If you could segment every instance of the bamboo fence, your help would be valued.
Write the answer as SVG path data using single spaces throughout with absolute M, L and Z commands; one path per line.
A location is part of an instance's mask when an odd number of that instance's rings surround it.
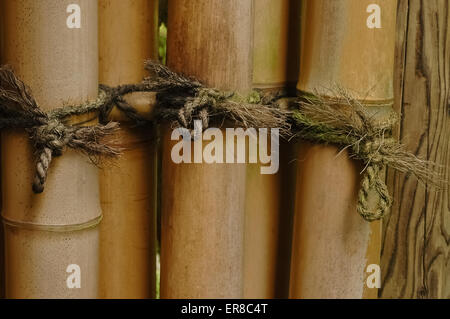
M 115 145 L 125 149 L 119 159 L 100 170 L 101 203 L 104 217 L 100 227 L 100 298 L 155 298 L 156 248 L 156 189 L 155 185 L 156 177 L 156 137 L 155 130 L 144 128 L 135 128 L 129 119 L 118 110 L 112 109 L 109 120 L 120 121 L 122 130 L 113 137 Z M 142 0 L 129 2 L 121 0 L 99 0 L 99 78 L 101 83 L 112 86 L 139 82 L 146 75 L 143 66 L 143 61 L 157 58 L 157 1 Z M 148 108 L 149 102 L 155 97 L 131 94 L 129 98 L 134 100 L 134 105 L 142 109 Z M 141 112 L 151 113 L 147 110 Z
M 176 163 L 171 159 L 173 123 L 138 126 L 116 106 L 105 120 L 120 122 L 120 129 L 104 141 L 122 149 L 120 157 L 103 160 L 98 168 L 76 150 L 66 149 L 63 156 L 53 158 L 43 194 L 33 194 L 31 187 L 36 167 L 35 154 L 26 131 L 4 128 L 1 133 L 1 213 L 3 224 L 0 241 L 0 298 L 156 298 L 189 298 L 397 298 L 450 297 L 448 194 L 419 184 L 408 175 L 387 170 L 387 182 L 395 204 L 384 220 L 368 223 L 356 212 L 363 165 L 337 146 L 279 139 L 279 171 L 270 176 L 259 173 L 264 163 Z M 27 84 L 43 111 L 98 98 L 98 83 L 113 87 L 138 82 L 147 75 L 143 61 L 158 58 L 158 12 L 167 6 L 167 66 L 174 71 L 195 78 L 207 86 L 248 96 L 282 96 L 280 107 L 286 111 L 295 95 L 316 94 L 328 99 L 338 98 L 343 90 L 368 109 L 379 109 L 382 118 L 392 106 L 402 117 L 393 133 L 414 153 L 442 165 L 443 178 L 448 181 L 449 147 L 448 103 L 449 99 L 450 9 L 448 0 L 181 0 L 0 0 L 0 62 L 11 66 L 17 76 Z M 134 92 L 123 97 L 144 119 L 154 120 L 159 97 L 153 92 Z M 381 289 L 367 287 L 368 265 L 381 265 Z M 68 27 L 69 6 L 80 8 L 81 28 Z M 97 124 L 97 112 L 71 118 L 71 123 Z M 224 151 L 229 141 L 225 129 L 236 125 L 226 120 L 221 127 Z M 257 145 L 259 153 L 271 149 L 271 142 Z M 375 24 L 378 7 L 381 26 Z M 192 151 L 199 145 L 189 141 Z M 156 274 L 160 268 L 160 287 Z

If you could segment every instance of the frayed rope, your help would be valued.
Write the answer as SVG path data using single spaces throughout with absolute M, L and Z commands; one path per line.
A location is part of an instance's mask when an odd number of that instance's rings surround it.
M 108 122 L 109 113 L 116 107 L 138 126 L 152 124 L 158 121 L 171 121 L 180 126 L 193 129 L 193 120 L 202 119 L 204 129 L 209 126 L 210 119 L 221 123 L 230 122 L 239 127 L 258 127 L 279 128 L 282 135 L 287 137 L 290 128 L 287 113 L 276 108 L 264 99 L 254 100 L 260 96 L 254 95 L 244 98 L 235 93 L 227 93 L 206 87 L 196 80 L 176 73 L 158 63 L 149 61 L 144 65 L 150 74 L 141 83 L 111 87 L 104 85 L 99 85 L 99 95 L 96 101 L 75 105 L 68 105 L 46 113 L 41 110 L 33 97 L 29 88 L 7 67 L 0 67 L 0 128 L 21 128 L 27 131 L 36 150 L 36 174 L 32 186 L 35 193 L 42 193 L 53 156 L 60 156 L 66 147 L 84 151 L 92 160 L 97 156 L 118 156 L 121 150 L 101 142 L 101 138 L 112 133 L 118 129 L 118 123 Z M 143 117 L 124 99 L 124 95 L 134 92 L 157 92 L 158 102 L 155 119 L 149 120 Z M 85 114 L 97 111 L 100 124 L 93 126 L 84 126 L 80 124 L 68 124 L 68 119 L 73 116 Z
M 390 137 L 393 121 L 380 125 L 359 101 L 350 97 L 343 89 L 335 94 L 340 98 L 330 99 L 324 98 L 319 95 L 305 95 L 294 100 L 295 107 L 291 110 L 281 109 L 278 104 L 279 96 L 269 95 L 263 96 L 256 91 L 246 97 L 241 96 L 234 92 L 226 92 L 206 87 L 197 80 L 174 72 L 159 63 L 149 61 L 144 65 L 150 74 L 141 83 L 111 87 L 100 84 L 98 100 L 84 104 L 59 108 L 47 114 L 40 110 L 27 87 L 7 68 L 0 68 L 0 128 L 26 128 L 38 153 L 37 171 L 33 187 L 34 192 L 42 192 L 51 158 L 61 154 L 64 147 L 79 149 L 90 155 L 118 155 L 119 150 L 99 142 L 99 138 L 112 133 L 117 129 L 117 123 L 108 123 L 109 114 L 115 106 L 138 126 L 170 121 L 178 126 L 193 129 L 194 120 L 200 119 L 205 130 L 212 122 L 219 125 L 227 123 L 237 127 L 252 128 L 279 128 L 283 137 L 305 139 L 316 143 L 335 144 L 350 151 L 350 156 L 362 161 L 365 165 L 358 201 L 358 212 L 365 220 L 372 221 L 382 218 L 390 208 L 392 201 L 383 177 L 382 172 L 386 166 L 402 172 L 411 173 L 424 183 L 438 184 L 439 176 L 435 171 L 436 165 L 418 158 L 405 150 L 403 146 Z M 135 108 L 126 102 L 124 95 L 135 92 L 157 92 L 157 102 L 153 119 L 149 120 L 140 115 Z M 108 124 L 88 127 L 68 124 L 64 120 L 71 116 L 88 113 L 98 110 L 100 122 Z M 376 209 L 371 208 L 369 204 L 369 193 L 375 193 L 377 197 Z
M 66 123 L 66 119 L 71 115 L 85 114 L 95 109 L 94 104 L 102 105 L 102 101 L 96 101 L 91 108 L 85 107 L 74 107 L 71 112 L 65 112 L 62 108 L 46 113 L 40 109 L 29 88 L 15 76 L 12 70 L 3 66 L 0 70 L 0 129 L 7 128 L 22 128 L 27 131 L 36 151 L 36 173 L 31 187 L 35 193 L 43 192 L 48 171 L 53 157 L 62 155 L 64 148 L 68 147 L 79 150 L 87 154 L 92 160 L 99 155 L 114 156 L 118 155 L 120 151 L 101 142 L 101 138 L 115 132 L 118 127 L 118 123 L 110 123 L 103 125 L 86 126 Z
M 371 106 L 365 106 L 359 101 L 351 97 L 345 90 L 338 88 L 333 91 L 333 96 L 339 96 L 332 99 L 310 94 L 304 94 L 297 102 L 297 109 L 293 111 L 292 118 L 294 125 L 295 136 L 317 143 L 334 144 L 341 146 L 343 150 L 348 150 L 351 157 L 363 162 L 364 166 L 358 198 L 357 212 L 367 221 L 377 220 L 385 216 L 392 204 L 392 200 L 386 185 L 383 171 L 386 166 L 398 171 L 413 174 L 419 181 L 435 186 L 445 185 L 445 183 L 437 172 L 437 167 L 434 163 L 417 158 L 414 154 L 406 151 L 405 147 L 392 138 L 392 128 L 397 120 L 396 114 L 389 114 L 390 116 L 380 121 L 374 113 L 369 113 Z M 375 208 L 369 204 L 369 197 L 371 193 L 376 195 L 376 201 Z

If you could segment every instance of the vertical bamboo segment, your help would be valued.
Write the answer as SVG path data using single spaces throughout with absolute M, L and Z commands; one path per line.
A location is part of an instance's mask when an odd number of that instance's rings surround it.
M 300 31 L 300 14 L 301 0 L 257 0 L 254 5 L 254 25 L 253 68 L 253 87 L 258 88 L 282 88 L 288 86 L 295 86 L 298 77 L 299 57 Z
M 332 88 L 335 84 L 342 86 L 359 99 L 374 103 L 393 102 L 393 69 L 394 61 L 396 0 L 361 0 L 314 1 L 306 0 L 304 3 L 301 54 L 300 75 L 297 89 L 301 91 L 312 92 L 316 90 L 325 95 L 331 94 L 326 88 Z M 371 29 L 367 27 L 367 20 L 370 14 L 367 10 L 368 6 L 375 3 L 381 8 L 381 28 L 375 28 Z
M 354 298 L 369 297 L 371 293 L 365 291 L 366 263 L 379 258 L 379 224 L 370 225 L 357 214 L 356 209 L 361 166 L 349 159 L 346 152 L 336 157 L 338 149 L 331 146 L 320 146 L 304 143 L 299 147 L 298 160 L 297 191 L 291 271 L 290 296 L 294 298 Z M 312 93 L 318 93 L 328 96 L 332 95 L 332 91 L 326 90 L 336 84 L 348 90 L 351 94 L 365 103 L 376 105 L 393 103 L 393 65 L 394 57 L 396 1 L 380 0 L 375 2 L 380 6 L 382 28 L 369 29 L 366 22 L 370 14 L 365 11 L 375 1 L 345 0 L 332 1 L 320 0 L 305 0 L 303 11 L 303 17 L 300 74 L 297 90 Z M 371 227 L 373 232 L 371 240 Z
M 155 298 L 156 228 L 155 205 L 155 134 L 150 128 L 132 128 L 133 123 L 127 122 L 127 118 L 114 110 L 110 118 L 121 122 L 121 130 L 113 137 L 117 144 L 124 150 L 120 158 L 100 171 L 101 204 L 104 216 L 100 229 L 100 298 Z M 157 57 L 157 0 L 140 0 L 134 1 L 112 0 L 99 0 L 99 78 L 101 83 L 113 86 L 139 82 L 145 75 L 143 64 L 146 59 Z
M 294 196 L 296 163 L 292 145 L 284 141 L 280 141 L 280 169 L 275 175 L 260 175 L 261 163 L 247 165 L 245 234 L 244 275 L 244 298 L 284 298 L 288 297 L 289 283 L 290 251 Z M 300 21 L 300 0 L 284 0 L 280 1 L 266 0 L 255 1 L 254 12 L 253 87 L 268 90 L 282 90 L 289 86 L 295 86 L 299 61 Z M 266 145 L 270 150 L 270 143 Z
M 6 297 L 13 298 L 94 298 L 98 296 L 98 224 L 101 218 L 98 185 L 98 170 L 88 160 L 75 151 L 67 150 L 62 158 L 54 158 L 44 193 L 38 195 L 32 194 L 31 183 L 35 173 L 33 152 L 25 132 L 5 131 L 2 135 L 3 218 L 5 226 Z M 21 78 L 31 87 L 38 102 L 45 111 L 60 106 L 65 101 L 80 102 L 97 97 L 98 60 L 97 49 L 97 2 L 88 0 L 55 1 L 51 0 L 34 0 L 12 1 L 1 1 L 4 14 L 4 43 L 2 55 L 5 63 L 10 64 Z M 66 24 L 67 16 L 66 9 L 69 4 L 79 5 L 81 9 L 81 28 L 69 29 Z M 76 277 L 77 272 L 67 266 L 75 264 L 79 266 L 81 288 L 70 288 L 67 284 L 71 271 Z
M 174 164 L 170 157 L 171 147 L 175 142 L 170 140 L 170 130 L 166 130 L 163 140 L 164 145 L 162 169 L 163 178 L 162 193 L 161 298 L 241 298 L 243 294 L 243 241 L 245 186 L 245 164 Z M 251 88 L 252 0 L 206 0 L 190 1 L 174 0 L 169 2 L 168 41 L 168 64 L 172 69 L 194 76 L 209 85 L 232 90 L 246 91 Z

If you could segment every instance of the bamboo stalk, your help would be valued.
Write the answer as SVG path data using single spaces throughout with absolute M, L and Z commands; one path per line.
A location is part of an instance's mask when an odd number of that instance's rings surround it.
M 368 224 L 356 212 L 361 166 L 348 158 L 347 151 L 336 157 L 338 149 L 332 146 L 322 146 L 303 143 L 299 147 L 298 160 L 297 189 L 291 271 L 290 297 L 295 298 L 357 298 L 368 297 L 372 294 L 365 290 L 366 265 L 379 257 L 380 242 L 378 237 L 380 224 Z M 375 105 L 393 102 L 393 72 L 396 1 L 384 0 L 376 1 L 381 9 L 382 29 L 368 29 L 366 21 L 370 14 L 365 10 L 374 1 L 346 0 L 331 1 L 321 0 L 305 0 L 303 10 L 303 18 L 300 75 L 297 90 L 307 92 L 333 96 L 333 92 L 327 89 L 337 84 L 352 94 L 356 99 Z
M 288 86 L 295 86 L 297 81 L 299 60 L 300 28 L 300 12 L 301 0 L 259 0 L 254 3 L 255 19 L 254 23 L 253 74 L 253 87 L 258 88 L 282 88 Z
M 170 141 L 170 130 L 166 130 L 163 139 L 162 185 L 161 298 L 241 298 L 243 294 L 243 243 L 245 184 L 245 164 L 174 164 L 170 156 L 171 148 L 175 141 Z M 208 85 L 231 90 L 247 91 L 251 88 L 252 78 L 251 48 L 252 42 L 252 1 L 233 0 L 229 1 L 213 0 L 184 1 L 175 0 L 169 2 L 168 41 L 168 65 L 176 71 L 195 76 Z
M 290 252 L 296 168 L 295 155 L 292 145 L 284 141 L 280 141 L 280 169 L 275 175 L 260 175 L 261 163 L 247 165 L 245 238 L 244 271 L 244 298 L 284 298 L 288 297 L 289 283 Z M 255 1 L 253 77 L 253 87 L 269 90 L 285 89 L 289 86 L 295 86 L 299 61 L 299 51 L 300 1 L 284 0 L 280 1 L 266 0 Z M 266 147 L 271 147 L 269 142 Z
M 3 217 L 5 225 L 6 293 L 7 298 L 94 298 L 98 296 L 98 230 L 96 226 L 102 217 L 98 191 L 98 170 L 88 160 L 75 151 L 67 150 L 62 158 L 54 158 L 44 194 L 34 195 L 30 186 L 34 176 L 34 159 L 27 135 L 18 131 L 3 131 L 2 136 L 2 151 Z M 70 3 L 81 6 L 82 24 L 80 29 L 70 29 L 66 26 L 67 12 L 67 1 L 40 0 L 4 1 L 2 3 L 4 30 L 3 61 L 11 65 L 19 76 L 31 87 L 38 102 L 44 110 L 61 106 L 64 101 L 80 102 L 97 97 L 98 62 L 97 49 L 97 2 L 88 0 L 74 0 Z M 66 282 L 70 274 L 66 271 L 71 263 L 80 266 L 81 288 L 68 288 Z
M 113 137 L 117 145 L 125 150 L 113 164 L 103 168 L 100 172 L 101 203 L 104 216 L 100 229 L 100 298 L 155 298 L 156 228 L 155 205 L 155 134 L 151 128 L 134 128 L 127 118 L 114 109 L 109 119 L 121 122 L 121 130 Z M 110 0 L 99 0 L 99 78 L 101 83 L 113 86 L 139 82 L 145 75 L 143 64 L 145 59 L 157 59 L 157 1 L 140 0 L 136 1 Z

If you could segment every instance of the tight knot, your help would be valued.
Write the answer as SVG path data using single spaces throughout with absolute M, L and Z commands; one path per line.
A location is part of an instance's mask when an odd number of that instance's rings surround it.
M 193 102 L 196 106 L 197 107 L 203 107 L 207 106 L 211 107 L 215 107 L 220 100 L 223 100 L 224 97 L 217 91 L 212 89 L 206 88 L 201 88 L 196 95 Z
M 361 143 L 354 144 L 352 148 L 354 153 L 360 155 L 358 156 L 367 163 L 385 164 L 384 161 L 385 157 L 383 152 L 384 152 L 386 148 L 395 143 L 395 140 L 392 138 L 387 138 L 383 136 L 376 136 L 368 138 Z
M 35 145 L 37 153 L 36 174 L 32 184 L 32 188 L 35 193 L 42 193 L 44 189 L 44 185 L 47 178 L 47 173 L 54 156 L 58 156 L 62 155 L 64 148 L 69 144 L 73 130 L 57 119 L 48 119 L 47 123 L 35 127 L 30 130 L 31 139 L 32 139 Z
M 370 221 L 377 220 L 385 216 L 392 204 L 392 200 L 389 194 L 389 192 L 384 180 L 382 167 L 378 164 L 372 163 L 366 169 L 362 178 L 359 194 L 357 211 L 365 220 Z M 369 199 L 371 195 L 376 198 L 375 208 L 371 204 Z
M 49 168 L 52 161 L 53 157 L 61 155 L 66 147 L 79 150 L 87 154 L 91 157 L 98 155 L 115 156 L 119 154 L 120 150 L 109 146 L 101 142 L 101 138 L 114 132 L 118 127 L 117 123 L 109 123 L 105 125 L 86 126 L 74 125 L 67 125 L 57 118 L 51 118 L 44 124 L 29 129 L 30 138 L 33 142 L 36 149 L 37 162 L 36 163 L 36 174 L 32 184 L 32 188 L 35 193 L 42 193 L 44 189 L 44 185 L 46 181 Z
M 67 126 L 57 119 L 53 119 L 49 120 L 47 124 L 36 127 L 33 138 L 36 145 L 39 149 L 47 148 L 51 150 L 54 155 L 57 156 L 61 155 L 64 147 L 68 144 L 70 140 L 71 133 Z
M 189 127 L 194 117 L 198 117 L 202 122 L 203 128 L 209 128 L 209 109 L 214 109 L 222 101 L 227 98 L 227 95 L 214 89 L 206 88 L 198 88 L 197 92 L 193 98 L 186 101 L 183 107 L 179 109 L 178 114 L 178 120 L 180 124 L 184 127 Z

